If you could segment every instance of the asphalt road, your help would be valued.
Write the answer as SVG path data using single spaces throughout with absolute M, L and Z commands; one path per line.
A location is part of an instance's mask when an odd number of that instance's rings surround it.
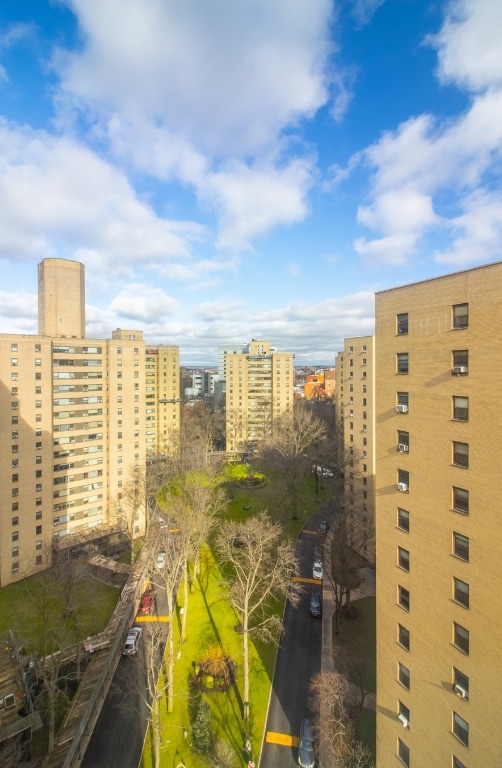
M 140 692 L 144 695 L 145 687 L 145 677 L 143 652 L 145 637 L 142 636 L 137 655 L 121 657 L 107 696 L 81 764 L 82 768 L 137 768 L 141 757 L 148 720 L 148 711 Z M 167 602 L 164 591 L 159 585 L 156 590 L 156 615 L 165 615 L 167 611 Z M 149 623 L 141 623 L 144 636 L 149 630 Z M 163 623 L 167 637 L 169 623 Z
M 312 715 L 309 709 L 309 684 L 314 674 L 320 670 L 321 660 L 322 620 L 309 617 L 309 593 L 314 589 L 322 592 L 322 584 L 313 582 L 312 578 L 313 547 L 317 544 L 323 544 L 325 538 L 319 534 L 314 526 L 303 531 L 298 540 L 298 555 L 300 559 L 300 574 L 305 590 L 299 605 L 295 610 L 288 602 L 285 610 L 281 645 L 278 652 L 266 727 L 265 738 L 261 753 L 260 768 L 293 768 L 297 767 L 298 741 L 301 719 Z

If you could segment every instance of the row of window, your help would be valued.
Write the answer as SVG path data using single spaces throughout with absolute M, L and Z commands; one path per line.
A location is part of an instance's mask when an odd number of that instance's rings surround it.
M 460 330 L 468 328 L 469 320 L 468 303 L 463 303 L 461 304 L 456 304 L 451 306 L 451 328 L 454 330 Z M 409 331 L 409 317 L 408 313 L 400 313 L 396 315 L 396 335 L 407 335 Z
M 453 719 L 452 728 L 453 732 L 460 740 L 464 744 L 468 746 L 468 725 L 457 713 L 453 712 Z M 410 768 L 410 750 L 406 743 L 399 738 L 397 748 L 397 755 L 401 762 L 406 768 Z M 454 755 L 452 755 L 452 768 L 466 768 L 464 764 Z
M 467 375 L 469 371 L 468 364 L 468 350 L 462 349 L 464 350 L 452 350 L 451 367 L 452 374 L 459 375 Z M 407 375 L 409 372 L 409 352 L 400 352 L 396 354 L 396 373 L 403 375 Z M 353 378 L 352 373 L 348 378 Z M 365 374 L 363 374 L 363 378 L 365 378 Z

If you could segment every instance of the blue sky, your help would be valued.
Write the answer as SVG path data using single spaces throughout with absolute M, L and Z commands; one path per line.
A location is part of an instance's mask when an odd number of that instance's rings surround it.
M 345 337 L 372 334 L 375 291 L 502 259 L 502 155 L 502 3 L 491 0 L 428 1 L 424 0 L 241 0 L 1 0 L 0 15 L 0 332 L 37 333 L 37 263 L 47 256 L 80 260 L 86 265 L 87 336 L 107 337 L 115 327 L 143 329 L 148 342 L 179 345 L 183 364 L 215 363 L 218 343 L 269 339 L 278 350 L 295 352 L 297 364 L 333 364 Z

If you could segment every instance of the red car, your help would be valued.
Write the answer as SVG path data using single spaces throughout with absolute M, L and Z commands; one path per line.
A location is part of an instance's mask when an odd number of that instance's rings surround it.
M 149 589 L 143 594 L 141 598 L 140 603 L 138 610 L 138 614 L 146 615 L 151 613 L 154 604 L 155 594 L 153 589 Z

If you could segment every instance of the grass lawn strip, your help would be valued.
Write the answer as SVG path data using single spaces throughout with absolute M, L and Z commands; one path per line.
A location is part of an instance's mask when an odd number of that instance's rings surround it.
M 239 757 L 236 765 L 244 765 L 244 725 L 242 719 L 242 701 L 241 694 L 243 683 L 242 654 L 242 637 L 234 630 L 240 621 L 229 604 L 221 582 L 221 574 L 209 548 L 202 551 L 200 577 L 189 598 L 188 611 L 188 635 L 185 643 L 180 645 L 178 615 L 172 623 L 172 630 L 175 634 L 175 648 L 182 652 L 175 665 L 175 704 L 173 713 L 167 713 L 165 695 L 162 701 L 162 738 L 161 767 L 170 768 L 182 763 L 193 768 L 201 768 L 210 764 L 210 755 L 199 755 L 190 748 L 192 738 L 189 714 L 189 694 L 188 679 L 194 674 L 194 664 L 200 660 L 206 650 L 217 645 L 237 663 L 237 682 L 225 693 L 211 692 L 204 695 L 210 706 L 212 715 L 212 724 L 216 739 L 226 741 Z M 276 648 L 272 646 L 256 646 L 250 643 L 250 732 L 253 758 L 256 762 L 265 724 Z M 148 734 L 142 761 L 142 768 L 151 768 L 153 761 L 150 740 Z M 181 606 L 178 600 L 177 613 Z

